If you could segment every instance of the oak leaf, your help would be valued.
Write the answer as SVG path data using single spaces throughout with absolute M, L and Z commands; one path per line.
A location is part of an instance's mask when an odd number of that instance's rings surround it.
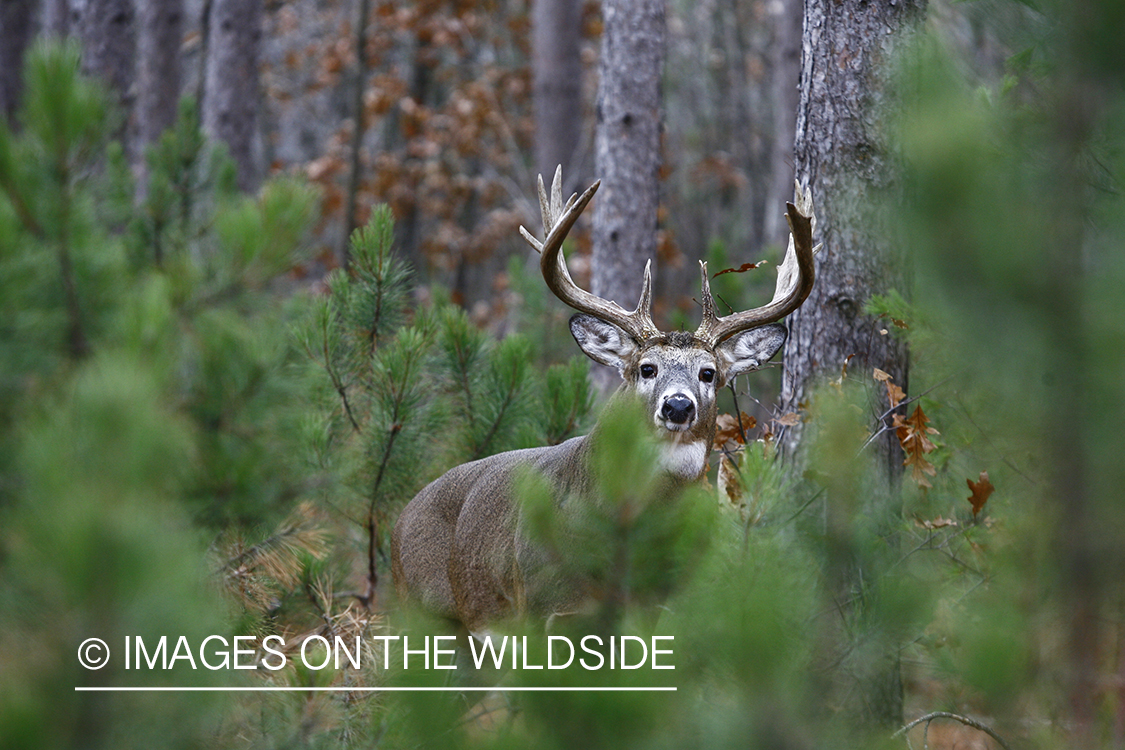
M 995 489 L 989 479 L 987 471 L 980 471 L 979 482 L 974 482 L 970 479 L 966 480 L 969 488 L 972 494 L 968 499 L 972 507 L 973 515 L 976 516 L 983 508 L 988 499 Z
M 926 436 L 940 434 L 936 429 L 928 426 L 929 419 L 919 405 L 907 419 L 900 414 L 894 415 L 893 425 L 896 429 L 896 433 L 906 457 L 903 464 L 910 467 L 912 478 L 920 487 L 927 489 L 933 486 L 924 476 L 936 476 L 936 469 L 926 457 L 937 446 Z
M 745 444 L 745 434 L 756 426 L 756 420 L 753 416 L 740 412 L 740 419 L 736 419 L 734 415 L 728 414 L 720 414 L 716 420 L 717 428 L 714 440 L 714 446 L 720 449 L 730 441 L 741 445 Z

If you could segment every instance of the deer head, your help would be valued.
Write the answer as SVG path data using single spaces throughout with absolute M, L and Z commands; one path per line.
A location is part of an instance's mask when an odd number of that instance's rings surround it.
M 561 251 L 565 237 L 600 185 L 597 181 L 580 196 L 561 202 L 561 166 L 556 172 L 549 198 L 539 177 L 539 195 L 546 236 L 541 243 L 521 226 L 521 234 L 541 255 L 540 264 L 545 283 L 558 298 L 580 313 L 570 318 L 570 330 L 580 348 L 595 361 L 616 368 L 623 378 L 622 390 L 633 392 L 646 403 L 655 428 L 665 443 L 665 470 L 682 479 L 695 479 L 703 474 L 715 431 L 717 391 L 740 374 L 754 370 L 772 358 L 786 340 L 787 330 L 779 321 L 801 305 L 810 293 L 814 278 L 811 201 L 798 185 L 797 200 L 803 210 L 791 203 L 786 206 L 791 235 L 772 302 L 758 309 L 717 316 L 706 263 L 700 260 L 702 321 L 694 333 L 659 331 L 651 319 L 651 261 L 645 266 L 639 303 L 631 312 L 581 289 L 572 280 Z

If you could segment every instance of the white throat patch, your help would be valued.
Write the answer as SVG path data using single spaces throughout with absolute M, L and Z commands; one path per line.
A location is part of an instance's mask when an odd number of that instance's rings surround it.
M 666 472 L 674 476 L 685 479 L 694 480 L 702 473 L 709 453 L 707 444 L 703 441 L 685 442 L 675 441 L 662 441 L 660 445 L 662 465 Z

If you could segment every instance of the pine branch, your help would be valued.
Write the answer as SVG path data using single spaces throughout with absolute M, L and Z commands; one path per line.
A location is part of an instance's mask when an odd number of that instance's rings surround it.
M 64 294 L 66 302 L 68 321 L 68 342 L 72 359 L 82 359 L 89 352 L 89 343 L 86 337 L 70 251 L 68 226 L 71 200 L 69 178 L 70 170 L 64 159 L 60 157 L 56 166 L 60 192 L 60 209 L 59 234 L 57 253 Z
M 4 191 L 17 216 L 26 229 L 39 239 L 45 239 L 45 232 L 42 226 L 34 216 L 22 195 L 13 182 L 4 179 L 3 183 Z
M 497 431 L 514 399 L 515 387 L 506 392 L 504 400 L 502 401 L 497 415 L 484 438 L 477 448 L 473 455 L 471 460 L 476 460 L 483 457 Z
M 328 328 L 330 324 L 330 316 L 326 314 L 322 320 L 322 337 L 325 369 L 331 380 L 334 388 L 340 397 L 343 407 L 354 431 L 358 432 L 360 428 L 351 408 L 346 387 L 332 363 L 329 347 L 329 335 Z

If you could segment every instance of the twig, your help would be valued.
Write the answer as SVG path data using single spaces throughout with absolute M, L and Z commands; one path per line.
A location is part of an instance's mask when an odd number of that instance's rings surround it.
M 971 718 L 950 712 L 940 712 L 932 712 L 912 721 L 894 733 L 891 737 L 893 739 L 904 734 L 914 727 L 923 722 L 926 724 L 925 731 L 928 732 L 929 723 L 935 719 L 944 718 L 958 721 L 965 725 L 986 733 L 996 741 L 1005 750 L 1011 750 L 1010 746 L 992 729 L 986 725 Z
M 1029 476 L 1012 462 L 1003 451 L 996 446 L 987 432 L 975 421 L 964 403 L 960 393 L 955 392 L 955 401 L 962 414 L 977 430 L 988 445 L 999 454 L 1000 459 L 1023 479 L 1033 486 L 1038 485 L 1037 481 Z
M 944 380 L 916 395 L 905 399 L 895 406 L 882 413 L 877 419 L 881 426 L 881 428 L 867 439 L 857 452 L 857 456 L 879 437 L 892 428 L 886 424 L 886 419 L 895 411 L 900 408 L 908 405 L 920 399 L 934 390 L 944 385 L 961 373 L 955 373 Z
M 815 501 L 826 491 L 823 487 L 815 493 L 792 514 L 781 522 L 781 524 L 785 524 L 796 519 L 799 516 Z
M 728 387 L 731 393 L 735 411 L 735 415 L 743 445 L 747 445 L 747 437 L 742 422 L 742 412 L 738 400 L 738 396 L 734 384 L 735 378 L 728 383 Z

